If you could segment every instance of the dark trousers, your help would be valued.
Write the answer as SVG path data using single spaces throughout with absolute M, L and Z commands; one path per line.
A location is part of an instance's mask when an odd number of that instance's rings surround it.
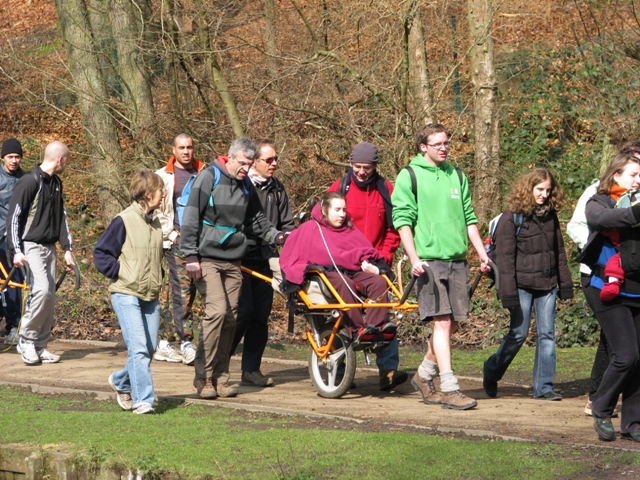
M 640 428 L 640 370 L 639 366 L 640 352 L 640 307 L 631 307 L 622 305 L 612 307 L 598 313 L 597 318 L 605 334 L 611 348 L 610 353 L 610 363 L 603 376 L 592 404 L 593 415 L 604 418 L 611 417 L 617 403 L 618 395 L 622 392 L 621 429 L 621 434 Z
M 243 272 L 242 277 L 242 286 L 239 301 L 235 335 L 230 352 L 233 354 L 240 341 L 244 338 L 241 367 L 243 371 L 252 372 L 260 370 L 261 360 L 268 341 L 268 321 L 271 313 L 273 302 L 273 290 L 270 284 L 258 278 Z M 268 261 L 244 261 L 243 266 L 269 277 L 273 277 Z
M 346 281 L 354 292 L 361 292 L 362 296 L 380 302 L 387 302 L 386 292 L 388 287 L 386 280 L 379 275 L 361 271 L 349 276 L 345 274 L 341 275 L 336 272 L 326 272 L 327 277 L 333 286 L 345 302 L 350 303 L 360 303 L 360 300 L 353 295 L 345 283 Z M 345 322 L 343 323 L 348 333 L 352 336 L 360 327 L 366 325 L 360 309 L 352 308 L 345 313 L 344 318 Z M 366 318 L 366 324 L 381 327 L 388 322 L 388 309 L 384 308 L 365 308 Z
M 609 354 L 610 348 L 603 330 L 601 328 L 600 333 L 600 337 L 595 356 L 590 378 L 590 386 L 588 396 L 589 400 L 593 401 L 596 392 L 599 386 L 603 376 L 609 364 Z M 588 290 L 590 280 L 590 276 L 583 273 L 581 276 L 581 285 L 585 294 L 585 297 L 592 311 L 595 311 L 592 295 L 594 294 L 598 294 L 598 291 Z
M 180 252 L 176 244 L 172 244 L 171 248 L 164 250 L 165 257 L 168 265 L 172 304 L 172 313 L 175 331 L 180 341 L 191 341 L 193 337 L 192 330 L 192 309 L 196 293 L 195 281 L 191 280 L 186 272 L 184 255 Z M 160 334 L 163 339 L 166 334 L 167 325 L 163 325 L 160 329 Z M 190 330 L 190 334 L 185 334 L 185 323 L 187 323 Z

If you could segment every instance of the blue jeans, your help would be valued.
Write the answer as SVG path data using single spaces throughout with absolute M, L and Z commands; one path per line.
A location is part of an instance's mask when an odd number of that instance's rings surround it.
M 376 363 L 380 374 L 381 374 L 390 370 L 397 370 L 399 365 L 399 345 L 397 335 L 384 349 L 377 354 L 376 359 Z
M 13 327 L 18 327 L 21 318 L 22 308 L 22 289 L 18 288 L 7 288 L 4 293 L 4 299 L 0 298 L 0 312 L 3 312 L 6 320 L 6 330 L 8 334 Z M 10 271 L 9 263 L 7 259 L 6 242 L 6 238 L 0 245 L 0 261 L 8 274 Z M 16 269 L 11 280 L 20 284 L 23 280 L 21 269 Z
M 526 339 L 528 334 L 531 320 L 532 306 L 536 314 L 536 325 L 537 335 L 533 379 L 534 398 L 543 396 L 547 392 L 553 391 L 553 379 L 555 375 L 556 362 L 554 329 L 557 288 L 549 291 L 541 291 L 518 289 L 520 303 L 520 307 L 510 308 L 510 329 L 507 335 L 503 340 L 497 352 L 485 362 L 484 375 L 488 380 L 497 382 L 501 379 Z
M 111 293 L 111 299 L 114 310 L 118 318 L 124 340 L 127 346 L 128 352 L 127 362 L 124 369 L 113 373 L 113 381 L 116 387 L 120 391 L 132 393 L 134 409 L 144 403 L 154 405 L 155 397 L 150 365 L 151 358 L 157 347 L 160 313 L 160 305 L 158 300 L 144 301 L 132 295 L 117 293 Z

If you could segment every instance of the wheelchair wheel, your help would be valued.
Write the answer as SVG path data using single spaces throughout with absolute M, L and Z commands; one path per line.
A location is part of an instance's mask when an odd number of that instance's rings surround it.
M 310 350 L 309 363 L 309 373 L 313 384 L 321 397 L 328 398 L 339 398 L 346 393 L 353 381 L 355 374 L 356 365 L 355 360 L 355 354 L 347 335 L 342 331 L 334 337 L 333 346 L 333 351 L 330 353 L 326 364 L 320 359 L 312 349 Z M 325 329 L 320 334 L 322 345 L 326 345 L 328 339 L 332 331 L 331 329 Z

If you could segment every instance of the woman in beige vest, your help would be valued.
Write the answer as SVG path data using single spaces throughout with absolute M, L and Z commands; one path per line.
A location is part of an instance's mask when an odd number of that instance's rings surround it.
M 130 193 L 132 204 L 114 218 L 97 243 L 94 252 L 94 261 L 96 269 L 112 280 L 109 288 L 113 306 L 119 321 L 128 352 L 127 362 L 123 370 L 115 372 L 109 376 L 108 383 L 116 393 L 117 402 L 121 408 L 139 414 L 155 413 L 153 406 L 155 397 L 150 365 L 151 358 L 156 348 L 160 315 L 159 295 L 162 279 L 161 259 L 163 255 L 161 226 L 155 211 L 159 207 L 164 191 L 164 182 L 157 174 L 145 170 L 137 172 L 131 182 Z

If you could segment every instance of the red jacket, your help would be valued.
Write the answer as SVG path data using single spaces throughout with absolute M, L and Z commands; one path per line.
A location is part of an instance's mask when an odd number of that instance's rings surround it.
M 400 236 L 393 226 L 387 224 L 383 197 L 376 187 L 375 181 L 364 190 L 358 187 L 353 178 L 346 193 L 347 213 L 356 228 L 362 232 L 365 236 L 380 253 L 387 264 L 391 265 L 394 254 L 400 243 Z M 337 180 L 330 187 L 328 191 L 339 191 L 341 181 Z M 393 191 L 393 186 L 389 181 L 385 180 L 390 196 Z

